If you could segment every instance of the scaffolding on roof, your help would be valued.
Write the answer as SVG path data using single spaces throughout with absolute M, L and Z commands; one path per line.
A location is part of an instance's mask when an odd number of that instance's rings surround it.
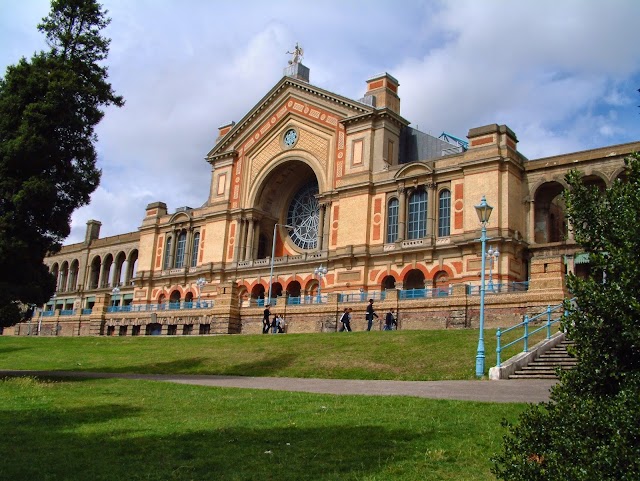
M 454 145 L 461 147 L 464 151 L 468 150 L 468 142 L 445 132 L 442 132 L 440 136 L 438 138 Z

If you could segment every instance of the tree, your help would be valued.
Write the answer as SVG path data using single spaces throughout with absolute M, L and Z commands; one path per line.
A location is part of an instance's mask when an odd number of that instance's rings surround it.
M 115 94 L 107 80 L 107 68 L 100 64 L 107 58 L 110 40 L 99 34 L 111 21 L 96 0 L 52 0 L 50 13 L 37 28 L 46 35 L 49 50 L 34 54 L 30 61 L 23 58 L 16 65 L 8 67 L 0 85 L 0 326 L 14 325 L 21 318 L 21 306 L 46 302 L 55 291 L 55 281 L 42 261 L 48 253 L 57 251 L 70 232 L 70 218 L 75 209 L 88 203 L 100 180 L 100 170 L 96 167 L 95 128 L 104 115 L 102 108 L 110 105 L 123 106 L 123 99 Z
M 575 232 L 576 241 L 589 253 L 591 273 L 587 280 L 569 276 L 568 285 L 577 302 L 563 322 L 568 338 L 574 341 L 578 365 L 574 370 L 560 374 L 560 382 L 552 391 L 550 402 L 528 408 L 521 416 L 519 425 L 510 427 L 504 442 L 504 451 L 494 458 L 494 472 L 501 480 L 640 480 L 640 288 L 640 157 L 637 153 L 625 160 L 627 177 L 625 181 L 617 181 L 603 192 L 596 188 L 583 185 L 580 174 L 574 171 L 566 175 L 570 188 L 564 193 L 569 218 Z

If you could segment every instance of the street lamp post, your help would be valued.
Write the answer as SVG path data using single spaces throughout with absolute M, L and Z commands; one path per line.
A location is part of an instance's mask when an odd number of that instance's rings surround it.
M 116 309 L 116 303 L 117 297 L 120 292 L 120 290 L 118 287 L 114 287 L 112 290 L 112 302 L 113 310 L 115 313 Z
M 41 330 L 42 318 L 42 313 L 41 311 L 38 322 L 37 331 L 36 335 L 40 335 Z M 53 305 L 52 307 L 54 312 L 55 312 L 56 306 L 56 294 L 55 291 L 51 298 L 52 302 L 53 300 Z
M 281 224 L 277 223 L 274 225 L 272 243 L 272 248 L 270 268 L 269 286 L 268 295 L 268 299 L 265 303 L 265 305 L 271 302 L 272 292 L 272 285 L 274 265 L 275 252 L 276 240 L 276 230 L 278 225 L 282 226 L 289 230 L 293 229 L 296 227 L 285 224 Z
M 500 254 L 497 248 L 494 251 L 493 247 L 489 247 L 486 256 L 489 260 L 489 277 L 488 286 L 489 290 L 494 291 L 494 286 L 492 278 L 492 271 L 495 259 L 496 263 Z
M 481 274 L 480 297 L 479 339 L 478 343 L 476 359 L 476 376 L 481 378 L 484 374 L 485 364 L 484 330 L 485 300 L 485 263 L 486 259 L 485 250 L 487 238 L 486 231 L 486 227 L 490 217 L 493 207 L 487 204 L 485 196 L 483 196 L 479 205 L 475 206 L 476 211 L 482 227 L 480 240 L 481 242 Z
M 318 282 L 319 282 L 318 286 L 317 303 L 319 304 L 321 301 L 321 285 L 322 279 L 326 275 L 328 271 L 327 268 L 320 265 L 320 266 L 314 269 L 314 273 L 318 278 Z
M 201 291 L 203 287 L 206 283 L 206 279 L 203 277 L 201 277 L 196 280 L 196 285 L 198 288 L 198 303 L 197 307 L 199 308 L 200 307 L 201 297 Z

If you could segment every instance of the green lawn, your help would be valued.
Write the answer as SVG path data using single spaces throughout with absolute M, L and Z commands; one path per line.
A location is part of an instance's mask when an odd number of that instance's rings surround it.
M 218 374 L 224 375 L 337 378 L 344 379 L 440 380 L 445 379 L 474 379 L 478 331 L 474 330 L 435 330 L 431 331 L 404 331 L 274 335 L 163 337 L 0 337 L 0 369 L 44 369 L 144 373 Z M 495 330 L 487 330 L 485 335 L 486 349 L 486 370 L 495 364 Z M 523 348 L 521 344 L 502 356 L 503 361 Z
M 86 380 L 19 378 L 0 380 L 0 448 L 5 455 L 0 466 L 0 480 L 24 481 L 175 480 L 492 480 L 489 458 L 500 449 L 503 417 L 515 421 L 524 404 L 499 404 L 378 396 L 338 396 L 288 392 L 218 388 L 116 379 Z M 474 378 L 477 330 L 450 330 L 250 336 L 27 338 L 0 337 L 0 369 L 84 370 L 110 372 L 209 374 L 367 379 L 428 380 Z M 495 331 L 486 331 L 487 369 L 495 363 Z
M 202 387 L 148 381 L 108 380 L 57 381 L 28 378 L 0 380 L 0 448 L 5 455 L 0 466 L 0 479 L 16 481 L 45 480 L 49 481 L 220 480 L 491 480 L 489 457 L 500 448 L 503 416 L 513 421 L 525 406 L 517 404 L 495 404 L 394 397 L 340 396 Z

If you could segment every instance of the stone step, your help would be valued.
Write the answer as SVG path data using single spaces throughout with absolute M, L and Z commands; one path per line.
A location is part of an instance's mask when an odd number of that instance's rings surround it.
M 574 343 L 569 341 L 565 341 L 552 348 L 536 358 L 536 359 L 509 376 L 509 379 L 557 379 L 556 369 L 567 370 L 574 368 L 577 364 L 577 359 L 569 355 L 567 348 Z

